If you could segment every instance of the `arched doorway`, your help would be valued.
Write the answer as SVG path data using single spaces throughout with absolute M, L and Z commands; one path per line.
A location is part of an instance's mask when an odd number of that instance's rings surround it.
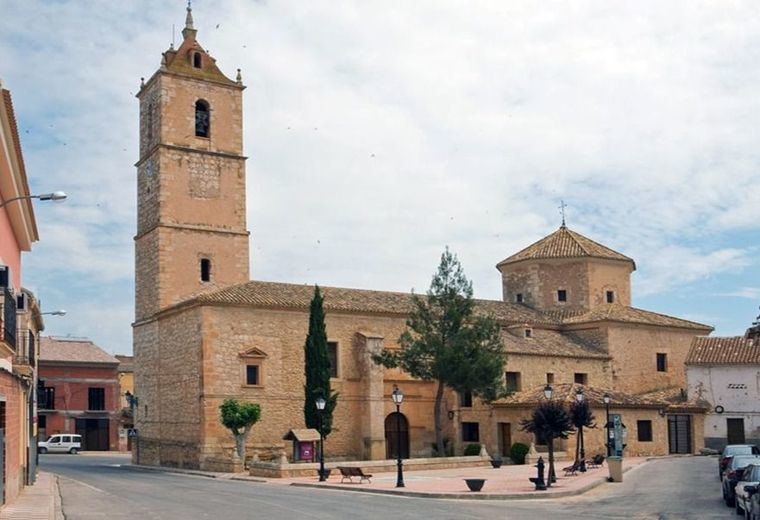
M 400 437 L 401 454 L 401 458 L 409 458 L 409 427 L 407 418 L 402 413 L 393 412 L 386 417 L 385 422 L 386 455 L 388 459 L 394 459 L 398 458 L 398 453 L 399 439 Z

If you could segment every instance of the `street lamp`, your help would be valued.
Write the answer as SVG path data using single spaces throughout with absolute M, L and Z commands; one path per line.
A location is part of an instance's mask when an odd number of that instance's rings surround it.
M 605 405 L 606 413 L 606 435 L 607 457 L 611 456 L 611 444 L 610 437 L 611 439 L 610 420 L 610 406 L 611 398 L 609 394 L 605 393 L 603 397 L 603 401 Z
M 58 191 L 44 194 L 23 196 L 11 198 L 7 200 L 0 202 L 0 208 L 11 202 L 18 200 L 29 199 L 38 199 L 42 201 L 52 201 L 59 202 L 64 200 L 68 197 L 63 191 Z
M 579 427 L 578 440 L 580 444 L 580 461 L 579 472 L 585 472 L 587 471 L 585 459 L 585 445 L 583 433 L 583 426 L 582 423 Z M 578 388 L 575 396 L 576 400 L 579 404 L 583 403 L 585 399 L 585 396 L 582 388 Z
M 60 309 L 62 310 L 58 310 L 49 312 L 42 312 L 41 315 L 66 316 L 64 315 L 68 314 L 66 310 Z
M 392 393 L 392 400 L 396 407 L 397 429 L 397 480 L 396 487 L 401 488 L 405 487 L 403 477 L 403 466 L 401 450 L 402 450 L 401 433 L 401 422 L 400 405 L 402 404 L 404 396 L 397 386 L 395 387 Z
M 320 455 L 319 459 L 320 464 L 319 475 L 319 481 L 322 482 L 326 480 L 325 470 L 324 465 L 324 452 L 323 447 L 324 443 L 323 426 L 323 414 L 326 404 L 325 398 L 320 397 L 316 399 L 315 404 L 318 412 L 319 422 L 320 446 Z
M 549 468 L 547 482 L 547 487 L 550 487 L 552 483 L 556 483 L 556 475 L 554 466 L 553 445 L 553 436 L 550 435 L 547 440 L 549 444 Z M 553 389 L 551 385 L 547 383 L 543 390 L 544 395 L 547 400 L 551 400 L 553 395 Z

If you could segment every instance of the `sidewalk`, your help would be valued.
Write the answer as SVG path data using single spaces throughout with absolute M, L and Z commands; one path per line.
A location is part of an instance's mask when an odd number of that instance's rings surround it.
M 373 475 L 371 484 L 345 483 L 341 484 L 341 474 L 334 469 L 328 481 L 321 484 L 314 478 L 281 479 L 283 484 L 304 487 L 324 488 L 336 490 L 430 498 L 463 499 L 527 499 L 556 498 L 581 494 L 607 481 L 608 471 L 606 463 L 600 468 L 589 469 L 586 473 L 578 473 L 574 476 L 565 477 L 561 468 L 572 463 L 566 461 L 556 465 L 557 482 L 545 491 L 535 491 L 534 486 L 528 479 L 536 476 L 536 468 L 531 465 L 519 465 L 503 466 L 498 469 L 481 467 L 477 468 L 461 468 L 445 470 L 412 471 L 404 472 L 405 488 L 396 488 L 396 473 L 380 473 Z M 481 492 L 469 492 L 464 479 L 487 479 Z M 647 458 L 625 458 L 623 471 L 627 471 L 646 462 Z
M 60 520 L 64 518 L 62 513 L 61 504 L 56 477 L 49 473 L 39 471 L 36 483 L 32 486 L 26 486 L 14 502 L 0 510 L 0 520 Z

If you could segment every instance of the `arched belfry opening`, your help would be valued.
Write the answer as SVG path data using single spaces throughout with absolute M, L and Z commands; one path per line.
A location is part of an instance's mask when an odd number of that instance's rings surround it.
M 397 459 L 400 445 L 401 458 L 409 458 L 410 448 L 409 425 L 407 418 L 402 413 L 394 412 L 386 416 L 385 424 L 386 459 Z
M 210 107 L 207 101 L 200 99 L 195 102 L 195 135 L 199 137 L 210 138 Z
M 202 68 L 202 57 L 200 52 L 194 52 L 192 57 L 193 61 L 193 67 L 196 68 Z

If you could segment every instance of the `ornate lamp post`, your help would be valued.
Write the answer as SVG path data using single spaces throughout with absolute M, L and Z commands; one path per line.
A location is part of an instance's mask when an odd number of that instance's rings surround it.
M 587 471 L 585 459 L 585 449 L 583 433 L 583 425 L 579 425 L 578 440 L 580 444 L 580 461 L 579 472 L 585 472 Z M 577 403 L 584 403 L 585 396 L 582 388 L 579 388 L 575 396 Z
M 323 446 L 324 446 L 323 423 L 323 413 L 326 405 L 326 401 L 323 397 L 316 398 L 315 404 L 318 412 L 319 422 L 320 446 L 320 450 L 319 461 L 320 465 L 319 474 L 319 481 L 321 482 L 326 481 L 326 478 L 324 464 L 324 451 Z
M 401 488 L 405 487 L 403 477 L 403 466 L 401 450 L 402 450 L 401 433 L 401 421 L 400 406 L 403 401 L 404 395 L 396 386 L 392 393 L 392 399 L 396 407 L 397 421 L 397 480 L 396 487 Z
M 610 405 L 611 399 L 609 394 L 605 393 L 603 397 L 603 401 L 605 405 L 606 413 L 606 435 L 607 457 L 611 456 L 611 450 L 612 450 L 610 438 L 611 431 L 610 428 L 611 427 L 610 420 Z
M 547 482 L 547 487 L 551 487 L 551 483 L 556 483 L 556 475 L 554 465 L 553 440 L 553 437 L 551 434 L 547 440 L 549 444 L 549 468 Z M 551 400 L 553 395 L 553 389 L 550 384 L 546 384 L 543 391 L 544 395 L 547 400 Z

